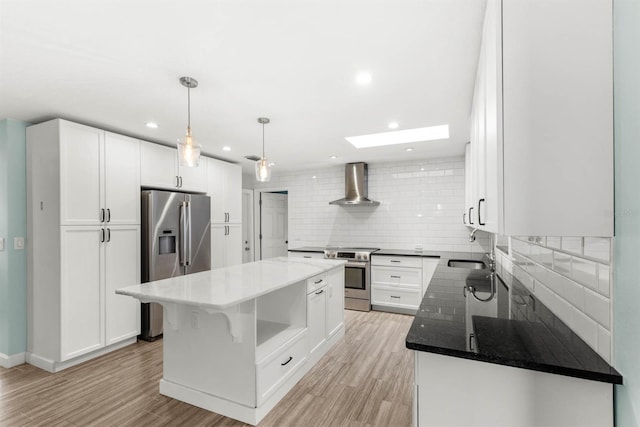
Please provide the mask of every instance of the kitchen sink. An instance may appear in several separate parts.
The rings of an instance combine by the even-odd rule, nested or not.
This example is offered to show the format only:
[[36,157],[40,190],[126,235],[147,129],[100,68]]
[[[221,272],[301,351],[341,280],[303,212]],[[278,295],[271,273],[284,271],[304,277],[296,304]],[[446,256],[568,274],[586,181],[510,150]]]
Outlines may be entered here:
[[457,268],[474,269],[485,269],[486,265],[482,261],[470,260],[459,260],[453,259],[449,260],[447,266]]

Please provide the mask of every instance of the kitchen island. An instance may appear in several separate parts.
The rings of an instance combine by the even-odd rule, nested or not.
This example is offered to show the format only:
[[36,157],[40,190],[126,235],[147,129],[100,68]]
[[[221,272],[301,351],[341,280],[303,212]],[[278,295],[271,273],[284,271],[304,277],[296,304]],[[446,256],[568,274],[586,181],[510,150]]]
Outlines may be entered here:
[[415,351],[414,426],[473,426],[502,425],[527,427],[544,426],[613,426],[613,384],[622,384],[622,376],[528,291],[520,281],[504,269],[500,276],[488,268],[476,269],[453,267],[450,261],[467,260],[490,264],[483,254],[441,253],[440,261],[406,338],[406,347]]
[[163,376],[159,393],[250,424],[256,425],[344,334],[343,310],[344,292],[344,261],[303,259],[281,257],[121,288],[115,293],[131,296],[143,302],[157,302],[164,308]]

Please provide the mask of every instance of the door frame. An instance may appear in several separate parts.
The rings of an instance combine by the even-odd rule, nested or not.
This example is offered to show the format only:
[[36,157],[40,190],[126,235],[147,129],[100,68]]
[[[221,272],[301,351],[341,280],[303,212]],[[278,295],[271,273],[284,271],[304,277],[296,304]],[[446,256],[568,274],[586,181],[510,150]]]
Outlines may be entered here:
[[254,189],[254,206],[253,204],[254,214],[254,260],[258,261],[262,259],[262,242],[260,238],[262,217],[260,202],[262,193],[287,192],[287,231],[288,229],[289,203],[289,191],[287,188],[279,187],[270,187],[268,188],[258,188]]

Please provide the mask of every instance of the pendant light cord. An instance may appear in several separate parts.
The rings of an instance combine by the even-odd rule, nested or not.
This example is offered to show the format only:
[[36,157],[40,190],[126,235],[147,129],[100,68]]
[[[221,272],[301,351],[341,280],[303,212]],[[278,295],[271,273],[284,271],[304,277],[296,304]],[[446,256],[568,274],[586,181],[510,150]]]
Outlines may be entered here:
[[265,140],[264,133],[265,125],[266,124],[262,123],[263,142],[262,147],[263,148],[262,153],[262,158],[264,161],[265,155]]
[[188,91],[188,128],[190,134],[190,132],[190,97],[190,87],[187,87]]

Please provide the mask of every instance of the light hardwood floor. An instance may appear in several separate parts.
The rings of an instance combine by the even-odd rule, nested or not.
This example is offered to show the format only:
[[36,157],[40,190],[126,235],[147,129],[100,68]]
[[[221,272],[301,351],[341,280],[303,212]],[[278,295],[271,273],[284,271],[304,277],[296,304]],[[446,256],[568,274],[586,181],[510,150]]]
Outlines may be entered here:
[[[158,383],[162,375],[162,341],[151,343],[141,342],[53,375],[27,364],[9,369],[0,368],[0,426],[89,426],[241,426],[245,424],[161,395],[158,391]],[[405,346],[405,337],[414,317],[380,312],[365,313],[346,310],[345,314],[346,334],[267,416],[258,426],[388,426],[399,427],[411,425],[413,370],[413,354]]]

